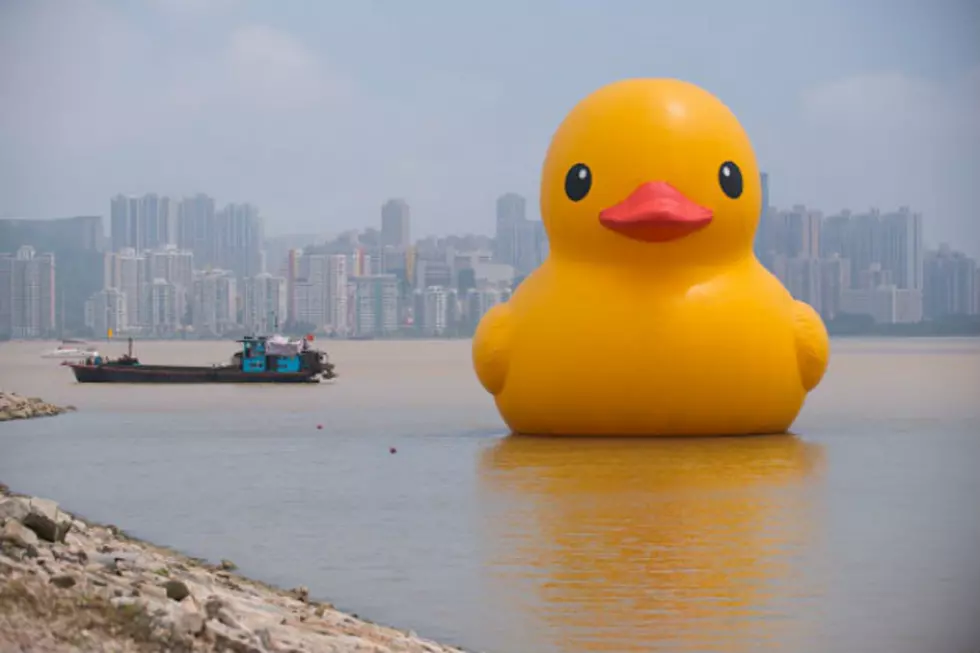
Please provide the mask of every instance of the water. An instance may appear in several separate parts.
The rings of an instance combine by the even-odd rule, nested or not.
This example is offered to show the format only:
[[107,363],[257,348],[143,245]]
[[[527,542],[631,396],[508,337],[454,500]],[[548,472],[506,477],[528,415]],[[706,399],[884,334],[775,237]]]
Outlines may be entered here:
[[[341,376],[337,384],[305,387],[76,385],[68,370],[38,356],[47,343],[0,343],[0,387],[80,407],[74,415],[0,425],[0,479],[22,491],[54,497],[73,510],[198,556],[233,559],[245,573],[283,586],[307,585],[313,594],[369,618],[472,649],[500,653],[841,651],[903,653],[970,651],[980,640],[980,475],[979,340],[835,340],[831,370],[795,425],[798,436],[747,439],[588,441],[506,438],[492,404],[471,375],[468,342],[340,342],[328,344]],[[138,353],[145,362],[215,362],[231,355],[230,343],[140,343]]]

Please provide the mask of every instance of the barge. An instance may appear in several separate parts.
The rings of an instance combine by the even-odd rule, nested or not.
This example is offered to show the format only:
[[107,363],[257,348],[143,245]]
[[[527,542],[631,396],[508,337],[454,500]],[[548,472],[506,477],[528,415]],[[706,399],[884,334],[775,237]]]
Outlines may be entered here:
[[235,342],[241,343],[241,350],[235,353],[228,364],[205,366],[153,365],[142,364],[132,353],[132,337],[126,355],[114,360],[97,355],[77,363],[63,363],[71,368],[78,383],[164,383],[168,384],[241,383],[314,383],[335,378],[334,365],[329,362],[326,352],[310,348],[310,337],[299,341],[290,341],[280,336],[248,336]]

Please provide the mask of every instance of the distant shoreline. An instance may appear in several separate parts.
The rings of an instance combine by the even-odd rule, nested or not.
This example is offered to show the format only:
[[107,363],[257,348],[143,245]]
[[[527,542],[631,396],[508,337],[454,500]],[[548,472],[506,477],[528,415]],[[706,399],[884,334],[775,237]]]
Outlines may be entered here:
[[[902,339],[973,339],[980,338],[980,328],[962,332],[934,332],[924,331],[918,332],[911,329],[885,329],[867,332],[861,331],[837,330],[828,327],[828,333],[832,339],[848,339],[873,338],[897,340]],[[382,337],[367,339],[343,338],[331,338],[323,337],[317,340],[318,343],[351,342],[443,342],[472,340],[471,336],[459,337]],[[233,342],[236,337],[218,338],[145,337],[141,336],[133,336],[134,342],[209,342],[214,343]],[[100,343],[125,345],[127,336],[119,336],[111,339],[76,336],[65,337],[82,339],[89,343]],[[62,338],[33,338],[31,339],[18,339],[0,340],[0,344],[6,343],[59,342]],[[894,327],[914,327],[918,325],[887,325]]]

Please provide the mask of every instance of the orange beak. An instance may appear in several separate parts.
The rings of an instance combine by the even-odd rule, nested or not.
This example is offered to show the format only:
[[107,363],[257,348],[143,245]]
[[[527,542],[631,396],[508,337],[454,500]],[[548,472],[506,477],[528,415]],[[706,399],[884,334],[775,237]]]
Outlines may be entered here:
[[713,219],[712,211],[690,200],[667,182],[649,182],[641,185],[625,200],[600,212],[599,221],[605,227],[632,239],[647,242],[665,242],[682,238],[707,226]]

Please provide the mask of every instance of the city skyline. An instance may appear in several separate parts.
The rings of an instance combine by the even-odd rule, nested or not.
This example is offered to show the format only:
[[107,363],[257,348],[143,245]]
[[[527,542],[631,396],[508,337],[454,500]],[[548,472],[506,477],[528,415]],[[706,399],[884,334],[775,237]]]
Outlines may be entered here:
[[[109,199],[109,234],[102,216],[33,221],[0,219],[0,251],[0,268],[0,337],[35,337],[81,331],[172,337],[181,333],[203,338],[279,330],[280,324],[340,337],[467,336],[490,307],[504,300],[549,256],[549,243],[542,221],[529,217],[526,197],[507,191],[496,198],[494,235],[452,234],[412,239],[412,206],[403,198],[390,198],[379,206],[373,224],[330,237],[298,234],[267,239],[260,208],[246,202],[219,203],[204,192],[178,199],[152,193],[136,196],[116,194]],[[980,276],[976,260],[947,244],[928,247],[923,238],[924,216],[908,207],[827,215],[799,204],[786,209],[765,204],[772,190],[769,175],[762,172],[763,204],[753,251],[758,260],[781,281],[793,297],[811,304],[827,321],[867,319],[873,324],[915,324],[980,313]],[[58,275],[59,261],[68,265],[69,275]]]
[[[238,0],[216,3],[149,2],[129,4],[85,1],[8,3],[0,11],[0,78],[9,96],[0,114],[0,214],[36,217],[103,212],[104,198],[122,189],[152,188],[175,195],[206,189],[219,198],[247,197],[266,213],[268,233],[334,233],[363,224],[384,196],[406,197],[413,206],[415,233],[492,232],[497,191],[514,190],[536,208],[540,167],[550,136],[571,104],[601,85],[627,76],[677,76],[704,85],[732,107],[754,141],[760,164],[781,182],[773,186],[773,205],[803,204],[825,211],[912,206],[927,216],[926,237],[931,243],[954,242],[979,256],[980,130],[975,112],[980,90],[980,10],[961,0],[920,7],[830,2],[819,5],[761,0],[737,5],[718,1],[662,8],[629,0],[612,13],[581,2],[501,3],[428,12],[382,3],[355,3],[338,12],[311,3],[302,14],[285,15],[267,3]],[[151,83],[153,94],[132,94]],[[588,57],[572,56],[588,43]]]
[[[418,217],[409,196],[389,196],[376,203],[375,212],[381,218],[368,217],[360,222],[333,230],[306,231],[269,229],[266,215],[259,206],[247,199],[231,199],[224,202],[205,191],[170,193],[148,190],[141,193],[117,193],[112,196],[108,211],[73,212],[63,215],[42,216],[34,215],[0,215],[0,220],[50,221],[86,217],[103,219],[107,228],[107,239],[112,242],[112,199],[136,200],[154,198],[180,206],[182,202],[195,199],[211,204],[210,210],[215,216],[240,207],[262,219],[262,239],[318,238],[329,239],[347,233],[368,228],[383,231],[386,207],[396,205],[410,217],[409,244],[427,239],[461,235],[492,236],[498,228],[499,213],[495,209],[501,200],[516,196],[523,204],[521,211],[531,222],[542,222],[536,203],[531,205],[526,196],[514,191],[501,191],[491,199],[489,210],[494,217],[486,229],[474,230],[461,229],[453,231],[417,233],[415,221]],[[909,210],[923,217],[924,245],[927,249],[937,249],[943,246],[951,246],[976,258],[980,258],[972,253],[971,244],[960,239],[940,240],[928,237],[930,218],[913,205],[873,203],[866,207],[841,207],[836,210],[826,210],[823,206],[794,202],[764,204],[770,197],[769,187],[771,176],[766,170],[761,170],[764,188],[762,211],[757,228],[757,235],[765,226],[765,210],[787,211],[803,208],[824,218],[846,215],[883,214],[898,210]],[[373,219],[378,224],[369,224]]]

